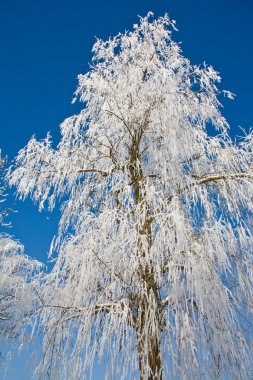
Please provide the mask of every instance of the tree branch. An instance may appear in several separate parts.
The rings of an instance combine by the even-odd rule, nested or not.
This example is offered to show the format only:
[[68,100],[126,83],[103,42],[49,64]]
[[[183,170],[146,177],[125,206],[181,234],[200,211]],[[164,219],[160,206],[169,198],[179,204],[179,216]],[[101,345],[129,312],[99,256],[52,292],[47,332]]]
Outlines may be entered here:
[[215,175],[215,174],[208,177],[200,178],[200,179],[196,181],[186,185],[178,189],[176,193],[167,198],[164,204],[159,207],[155,212],[154,215],[158,214],[163,210],[165,203],[170,203],[172,199],[176,196],[180,195],[185,191],[197,186],[221,180],[237,179],[244,178],[253,179],[253,174],[246,173],[240,172],[242,173],[236,173],[228,175],[226,174],[219,174]]
[[82,169],[78,170],[78,173],[97,173],[101,174],[102,177],[106,177],[108,174],[107,172],[97,169]]
[[241,172],[243,173],[237,173],[228,175],[224,174],[215,175],[199,179],[199,180],[183,187],[184,188],[179,189],[178,193],[182,194],[181,193],[190,188],[200,185],[221,180],[232,179],[245,178],[249,178],[253,179],[253,174],[245,173]]

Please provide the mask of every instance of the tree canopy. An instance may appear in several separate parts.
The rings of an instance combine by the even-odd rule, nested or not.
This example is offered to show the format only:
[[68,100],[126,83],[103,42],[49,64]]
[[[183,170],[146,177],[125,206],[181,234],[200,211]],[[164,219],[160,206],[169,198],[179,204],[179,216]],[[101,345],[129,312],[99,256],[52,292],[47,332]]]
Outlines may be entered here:
[[34,291],[29,313],[25,313],[24,324],[42,332],[44,337],[44,355],[36,374],[47,374],[54,379],[84,379],[86,370],[93,366],[96,356],[108,355],[107,375],[110,380],[113,374],[122,379],[130,374],[143,380],[169,378],[188,378],[215,379],[226,374],[234,379],[250,377],[253,284],[252,247],[252,199],[253,187],[252,132],[234,142],[229,135],[229,125],[220,112],[221,106],[218,97],[221,93],[233,97],[229,91],[220,92],[217,85],[221,81],[218,73],[209,65],[194,66],[182,54],[180,46],[170,38],[176,23],[166,15],[154,20],[150,12],[132,30],[103,41],[98,39],[93,48],[93,59],[89,73],[80,75],[76,95],[84,104],[82,112],[65,120],[61,125],[61,139],[57,147],[53,147],[50,135],[40,142],[33,137],[20,152],[8,177],[9,183],[16,186],[18,194],[23,198],[30,196],[39,206],[53,208],[58,198],[62,200],[62,215],[59,225],[59,232],[52,245],[57,253],[52,271],[33,278],[32,283]]

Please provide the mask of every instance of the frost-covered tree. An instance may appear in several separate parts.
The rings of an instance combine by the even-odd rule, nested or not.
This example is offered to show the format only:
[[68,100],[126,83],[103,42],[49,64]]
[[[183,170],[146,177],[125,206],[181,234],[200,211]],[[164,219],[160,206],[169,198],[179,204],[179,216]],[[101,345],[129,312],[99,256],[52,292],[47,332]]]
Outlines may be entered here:
[[[0,177],[0,226],[6,226],[9,224],[4,221],[4,216],[6,216],[10,210],[6,207],[3,207],[3,203],[5,202],[6,198],[5,189],[3,183],[2,177]],[[0,173],[1,173],[6,163],[6,159],[2,158],[1,152],[1,148],[0,150]]]
[[36,260],[32,260],[24,254],[24,248],[20,243],[7,234],[1,233],[0,236],[0,339],[11,338],[15,338],[20,332],[23,320],[26,314],[30,312],[34,298],[33,289],[31,285],[31,279],[36,271],[36,274],[40,269],[41,265]]
[[[6,215],[11,210],[3,205],[3,204],[6,199],[5,188],[3,181],[1,181],[0,190],[0,202],[1,206],[0,213],[0,225],[2,229],[0,233],[0,339],[6,338],[15,337],[19,330],[19,326],[22,322],[26,308],[28,313],[31,309],[30,304],[35,297],[30,294],[34,291],[30,288],[31,282],[31,277],[40,270],[41,265],[36,261],[31,259],[24,254],[24,247],[16,240],[8,234],[3,232],[3,226],[10,226],[10,224],[6,222]],[[0,155],[0,170],[3,169],[5,162]],[[24,308],[24,302],[28,306]]]
[[[219,91],[216,85],[221,79],[211,66],[194,66],[181,53],[180,46],[171,40],[171,31],[176,25],[166,16],[151,21],[152,14],[147,14],[133,30],[104,41],[98,39],[93,48],[93,62],[89,72],[80,76],[76,95],[84,104],[84,110],[62,122],[60,143],[54,149],[49,134],[43,142],[32,138],[26,147],[20,151],[9,177],[10,184],[15,185],[21,197],[30,196],[39,206],[53,208],[57,199],[62,199],[62,215],[57,236],[53,244],[57,252],[54,268],[39,281],[34,282],[38,296],[36,306],[25,323],[44,331],[44,355],[36,374],[47,373],[51,379],[84,379],[86,371],[92,368],[97,356],[108,355],[107,378],[125,379],[129,374],[142,380],[170,378],[195,379],[209,379],[222,377],[247,379],[252,376],[250,343],[252,327],[253,272],[252,257],[252,206],[253,184],[252,133],[235,142],[229,137],[229,126],[220,112]],[[224,91],[231,98],[231,92]]]

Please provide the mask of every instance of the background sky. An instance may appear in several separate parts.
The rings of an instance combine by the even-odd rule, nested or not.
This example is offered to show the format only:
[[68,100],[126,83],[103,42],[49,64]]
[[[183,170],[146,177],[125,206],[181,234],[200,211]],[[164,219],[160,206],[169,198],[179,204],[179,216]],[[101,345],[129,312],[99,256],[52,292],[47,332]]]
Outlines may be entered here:
[[[138,15],[145,16],[150,9],[158,16],[168,12],[177,22],[178,32],[174,32],[174,39],[181,43],[183,52],[194,64],[207,63],[212,65],[220,74],[222,78],[221,88],[229,90],[237,95],[234,101],[223,100],[224,108],[223,112],[230,124],[233,137],[239,132],[238,126],[248,128],[253,125],[252,89],[253,85],[253,4],[252,0],[111,0],[104,1],[66,0],[0,0],[0,145],[3,156],[7,155],[9,163],[34,133],[38,139],[44,138],[49,130],[55,142],[59,142],[59,124],[67,117],[77,112],[81,106],[77,104],[72,106],[71,102],[77,83],[77,74],[88,71],[88,64],[91,60],[91,50],[96,36],[104,39],[129,29],[138,21]],[[23,243],[27,254],[40,260],[46,262],[50,242],[57,230],[60,211],[56,210],[51,214],[45,211],[39,213],[36,207],[28,200],[23,203],[15,199],[10,190],[8,201],[17,212],[9,216],[12,226],[11,233]],[[10,380],[31,380],[30,366],[25,363],[25,355],[15,359],[6,378]],[[103,370],[99,369],[93,380],[104,379]]]

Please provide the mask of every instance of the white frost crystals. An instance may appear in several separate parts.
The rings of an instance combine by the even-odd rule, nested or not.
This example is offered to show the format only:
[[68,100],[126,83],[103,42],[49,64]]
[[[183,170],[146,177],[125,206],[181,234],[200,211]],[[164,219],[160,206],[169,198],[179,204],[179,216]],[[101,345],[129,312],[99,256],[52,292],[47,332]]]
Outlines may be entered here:
[[[0,235],[0,337],[3,339],[17,336],[23,323],[23,319],[26,314],[30,312],[34,297],[32,293],[31,279],[35,280],[35,274],[38,274],[42,268],[41,264],[35,260],[31,259],[24,254],[24,247],[16,240],[8,234],[1,232]],[[6,207],[3,206],[6,197],[4,185],[2,183],[2,179],[1,177],[0,194],[0,201],[1,205],[0,214],[0,227],[9,226],[5,218],[10,210]],[[0,169],[2,170],[5,163],[0,156]]]
[[[252,260],[252,206],[253,182],[252,135],[248,135],[238,143],[233,143],[228,134],[229,126],[220,112],[219,91],[216,85],[221,79],[211,66],[195,66],[182,56],[179,46],[171,40],[171,29],[174,25],[167,16],[152,20],[152,14],[147,14],[133,30],[105,41],[97,40],[93,49],[94,55],[93,64],[88,74],[80,75],[76,96],[85,104],[81,113],[64,121],[61,127],[61,141],[55,150],[51,146],[50,135],[42,142],[33,138],[19,154],[8,178],[21,197],[29,196],[42,207],[54,208],[57,198],[65,197],[55,247],[58,253],[54,268],[35,283],[37,297],[26,323],[44,332],[44,356],[37,370],[37,375],[47,373],[51,379],[85,379],[85,370],[92,368],[96,355],[108,355],[107,378],[125,379],[130,374],[143,380],[170,378],[193,379],[216,379],[225,375],[234,379],[248,378],[252,375],[250,343],[252,328],[253,271]],[[207,127],[213,129],[212,136],[207,133]]]
[[0,317],[1,337],[14,337],[17,335],[22,324],[22,320],[31,309],[31,304],[34,298],[31,282],[31,277],[41,269],[41,265],[36,261],[31,259],[24,255],[23,247],[20,243],[16,241],[10,236],[2,233],[0,236],[0,298]]

